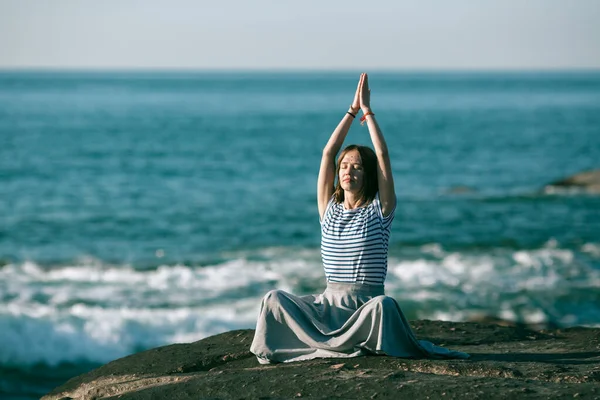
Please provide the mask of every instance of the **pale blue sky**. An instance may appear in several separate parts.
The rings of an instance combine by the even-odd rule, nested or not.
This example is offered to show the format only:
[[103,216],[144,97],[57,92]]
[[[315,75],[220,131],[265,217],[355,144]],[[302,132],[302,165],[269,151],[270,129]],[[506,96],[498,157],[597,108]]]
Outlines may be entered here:
[[462,0],[444,1],[425,0],[413,1],[385,0],[353,1],[217,0],[211,1],[167,0],[0,0],[0,68],[41,67],[100,68],[273,69],[435,69],[557,69],[600,68],[600,0]]

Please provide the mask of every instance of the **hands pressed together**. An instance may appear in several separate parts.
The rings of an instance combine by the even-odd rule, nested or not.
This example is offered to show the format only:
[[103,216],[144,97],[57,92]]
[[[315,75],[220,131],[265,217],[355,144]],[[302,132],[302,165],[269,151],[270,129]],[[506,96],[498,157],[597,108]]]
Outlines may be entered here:
[[367,73],[361,73],[356,92],[348,111],[337,125],[324,148],[318,177],[317,192],[319,214],[321,219],[335,190],[336,168],[336,157],[342,146],[353,121],[357,115],[358,111],[362,110],[363,115],[360,119],[362,125],[366,120],[369,134],[377,160],[377,184],[382,213],[386,217],[394,209],[396,201],[390,161],[386,142],[372,111],[370,101],[370,92]]
[[355,116],[359,110],[362,110],[364,116],[370,115],[374,115],[371,110],[370,103],[370,91],[368,83],[368,75],[365,73],[361,73],[359,81],[355,95],[349,111],[351,113]]

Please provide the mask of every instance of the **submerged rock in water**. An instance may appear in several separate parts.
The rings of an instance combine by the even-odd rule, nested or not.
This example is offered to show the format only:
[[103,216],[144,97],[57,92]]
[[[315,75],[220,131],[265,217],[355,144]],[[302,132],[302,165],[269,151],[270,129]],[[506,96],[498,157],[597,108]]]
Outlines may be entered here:
[[457,186],[453,186],[446,189],[445,193],[450,194],[460,194],[458,195],[465,194],[472,194],[477,192],[475,189],[469,186],[463,185],[459,185]]
[[521,326],[514,327],[472,322],[458,323],[435,321],[412,321],[412,326],[418,338],[429,340],[452,349],[471,353],[470,360],[405,359],[383,356],[370,356],[347,359],[322,359],[286,364],[260,365],[249,350],[254,330],[239,330],[216,335],[191,344],[176,344],[142,352],[114,361],[88,373],[74,378],[46,395],[42,399],[137,399],[270,398],[317,397],[396,399],[401,398],[556,398],[571,397],[600,398],[600,329],[578,328],[534,331]]
[[554,193],[571,192],[573,191],[600,194],[600,169],[591,170],[578,173],[571,176],[551,183],[545,186],[544,191],[550,194]]

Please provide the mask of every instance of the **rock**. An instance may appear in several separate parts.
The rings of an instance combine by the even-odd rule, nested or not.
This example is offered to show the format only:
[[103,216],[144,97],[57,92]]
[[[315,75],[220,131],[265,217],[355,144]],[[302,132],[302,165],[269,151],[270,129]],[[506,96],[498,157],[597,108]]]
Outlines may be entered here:
[[566,192],[575,191],[592,193],[596,194],[600,194],[600,169],[592,170],[581,172],[560,180],[552,182],[545,186],[544,192],[549,194]]
[[472,357],[468,360],[405,359],[384,356],[357,357],[351,360],[321,359],[295,363],[260,365],[249,350],[254,330],[231,331],[188,344],[175,344],[137,353],[109,363],[95,370],[72,379],[45,396],[43,400],[60,399],[129,399],[268,398],[318,397],[395,399],[400,397],[415,398],[515,398],[558,398],[571,397],[598,398],[596,390],[600,381],[600,328],[577,328],[535,331],[522,327],[470,322],[412,321],[413,328],[419,328],[419,338],[445,344],[452,349],[469,352]]
[[476,193],[475,189],[471,187],[463,185],[459,185],[457,186],[453,186],[446,189],[446,193],[449,194],[455,194],[459,195],[466,194],[471,194]]

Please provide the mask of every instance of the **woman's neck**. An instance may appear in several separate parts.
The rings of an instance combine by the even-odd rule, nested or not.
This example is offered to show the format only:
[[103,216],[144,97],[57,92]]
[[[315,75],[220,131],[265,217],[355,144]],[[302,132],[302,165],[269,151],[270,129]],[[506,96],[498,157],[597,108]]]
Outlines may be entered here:
[[344,194],[344,207],[349,210],[354,209],[361,206],[362,205],[360,200],[361,200],[359,196],[358,195],[351,192],[346,191]]

